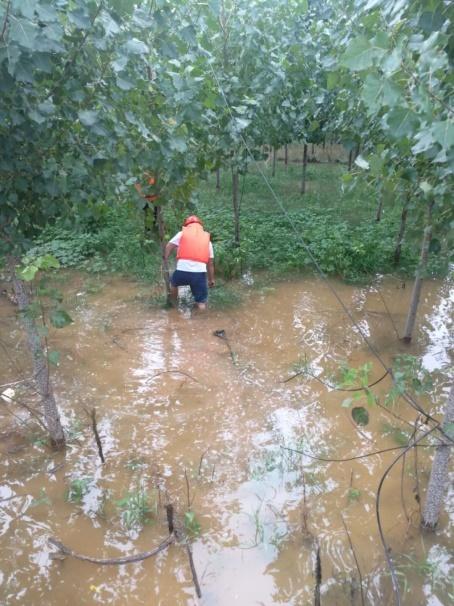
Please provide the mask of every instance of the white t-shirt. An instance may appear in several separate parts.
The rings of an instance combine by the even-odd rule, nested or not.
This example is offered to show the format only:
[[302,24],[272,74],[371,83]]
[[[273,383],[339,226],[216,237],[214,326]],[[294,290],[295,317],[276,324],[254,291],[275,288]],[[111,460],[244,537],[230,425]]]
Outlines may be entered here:
[[[178,259],[176,269],[181,271],[194,272],[207,272],[206,263],[191,260],[183,259]],[[178,247],[182,236],[183,231],[179,231],[170,241],[170,243]],[[213,260],[214,256],[213,247],[211,242],[209,242],[209,258]]]

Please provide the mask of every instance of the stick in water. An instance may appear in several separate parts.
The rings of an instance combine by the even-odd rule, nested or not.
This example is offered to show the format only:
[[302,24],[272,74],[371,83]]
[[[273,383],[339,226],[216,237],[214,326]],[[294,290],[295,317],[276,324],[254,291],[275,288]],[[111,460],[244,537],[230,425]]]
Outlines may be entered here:
[[92,407],[91,411],[86,410],[86,412],[90,418],[92,423],[92,428],[95,438],[98,449],[99,456],[102,462],[105,463],[105,458],[103,453],[102,444],[97,427],[96,414],[96,409]]

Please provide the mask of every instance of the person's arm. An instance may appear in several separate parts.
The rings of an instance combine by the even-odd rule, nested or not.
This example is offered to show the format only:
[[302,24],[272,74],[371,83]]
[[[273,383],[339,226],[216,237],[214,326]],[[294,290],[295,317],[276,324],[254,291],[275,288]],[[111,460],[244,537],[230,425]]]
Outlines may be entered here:
[[166,262],[172,253],[172,252],[178,248],[179,247],[171,242],[168,242],[165,249],[165,254],[164,256]]
[[210,258],[207,264],[208,282],[208,284],[210,288],[215,286],[215,278],[214,259]]

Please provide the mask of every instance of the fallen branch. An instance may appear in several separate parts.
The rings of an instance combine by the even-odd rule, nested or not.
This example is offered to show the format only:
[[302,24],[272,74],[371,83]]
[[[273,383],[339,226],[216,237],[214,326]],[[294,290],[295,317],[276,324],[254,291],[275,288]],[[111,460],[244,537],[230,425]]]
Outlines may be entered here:
[[314,606],[321,606],[321,595],[320,591],[322,582],[322,572],[320,550],[320,546],[317,539],[315,543],[316,544],[315,569],[315,579],[314,602]]
[[168,536],[165,540],[152,550],[128,556],[124,556],[116,558],[108,558],[104,559],[100,558],[95,558],[77,553],[51,536],[48,540],[49,544],[57,548],[58,552],[50,555],[52,559],[60,559],[61,556],[66,556],[100,565],[120,565],[142,561],[156,555],[165,549],[175,541],[175,537],[173,534]]
[[366,605],[365,604],[365,597],[363,591],[363,580],[361,571],[355,550],[352,542],[351,537],[343,516],[340,512],[341,519],[348,539],[349,544],[356,566],[358,572],[359,578],[361,597],[361,602],[362,606]]
[[102,444],[99,433],[97,428],[96,413],[96,409],[92,407],[91,411],[85,410],[86,414],[90,417],[92,424],[92,428],[95,438],[98,449],[99,456],[102,462],[105,463],[105,458],[103,453]]
[[192,551],[190,547],[189,543],[186,543],[186,548],[188,556],[191,571],[192,575],[193,581],[198,598],[201,598],[202,596],[197,574],[194,563],[193,558]]
[[211,334],[216,337],[222,339],[226,344],[228,348],[230,355],[233,364],[236,365],[236,356],[231,346],[228,338],[224,329],[219,329],[221,330],[216,330]]

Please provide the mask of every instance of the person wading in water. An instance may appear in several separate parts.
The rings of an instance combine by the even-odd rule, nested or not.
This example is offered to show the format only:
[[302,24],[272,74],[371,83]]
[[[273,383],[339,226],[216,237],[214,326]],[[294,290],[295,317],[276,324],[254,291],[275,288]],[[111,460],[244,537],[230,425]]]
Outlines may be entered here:
[[177,263],[176,269],[171,278],[171,298],[176,301],[178,294],[178,286],[189,285],[198,309],[206,310],[208,295],[208,285],[211,289],[215,285],[214,268],[214,255],[209,233],[204,231],[202,222],[196,215],[190,215],[184,222],[182,229],[167,243],[165,251],[165,260],[167,261],[171,253],[176,249]]

